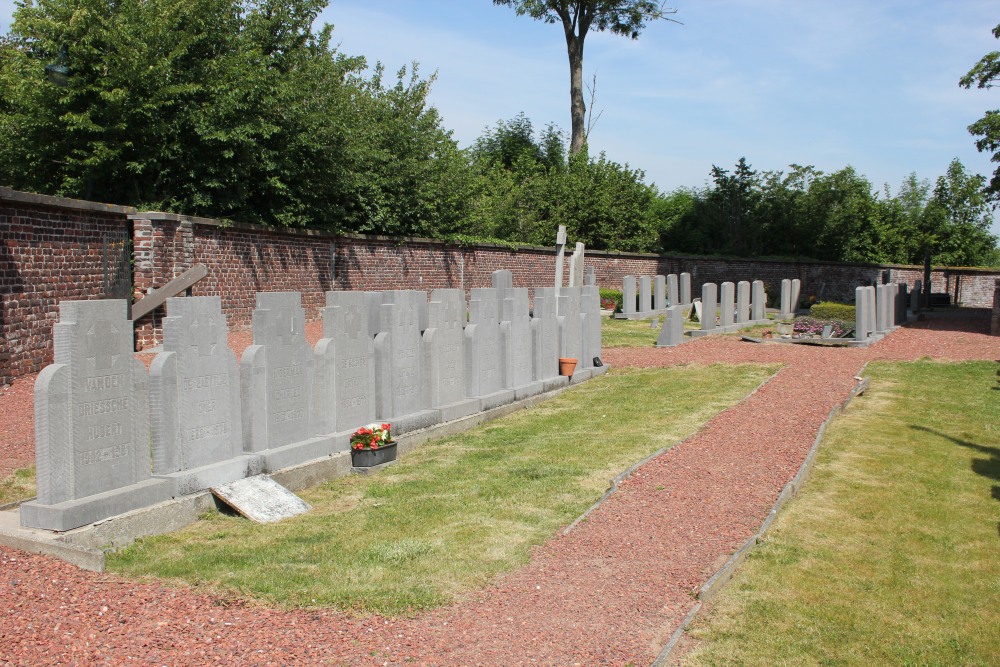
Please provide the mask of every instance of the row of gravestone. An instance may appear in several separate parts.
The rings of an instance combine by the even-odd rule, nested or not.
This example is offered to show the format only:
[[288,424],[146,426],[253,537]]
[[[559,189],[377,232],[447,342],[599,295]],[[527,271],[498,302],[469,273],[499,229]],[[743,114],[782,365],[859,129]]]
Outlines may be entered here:
[[[701,300],[695,302],[694,307],[699,314],[700,329],[689,333],[694,337],[718,333],[725,333],[768,321],[765,316],[766,296],[763,281],[742,281],[737,284],[726,282],[719,286],[714,283],[706,283],[702,285]],[[686,306],[678,305],[666,308],[666,316],[656,343],[656,347],[675,347],[684,341],[684,323]]]
[[855,331],[855,339],[858,344],[867,345],[880,339],[908,319],[908,311],[917,312],[919,308],[919,297],[923,281],[917,280],[914,289],[911,293],[906,283],[892,283],[873,286],[860,286],[856,288],[855,299],[856,316]]
[[691,305],[691,273],[648,276],[640,276],[638,280],[638,294],[636,276],[624,275],[622,283],[622,312],[615,315],[620,319],[641,319],[656,314],[665,313],[668,306]]
[[258,293],[253,319],[253,343],[238,362],[227,344],[227,328],[219,297],[169,298],[163,325],[163,348],[148,369],[132,355],[132,329],[123,300],[61,302],[59,322],[54,325],[55,362],[41,371],[35,386],[37,498],[19,507],[22,526],[63,531],[186,494],[348,450],[350,434],[358,427],[376,420],[390,423],[397,434],[472,414],[564,385],[570,380],[559,375],[559,357],[578,358],[574,382],[607,370],[599,364],[601,335],[599,291],[594,286],[534,289],[534,313],[530,314],[527,288],[512,289],[509,272],[497,272],[493,288],[471,290],[468,305],[463,290],[416,291],[328,292],[323,317],[323,338],[312,349],[305,337],[305,318],[299,293]]

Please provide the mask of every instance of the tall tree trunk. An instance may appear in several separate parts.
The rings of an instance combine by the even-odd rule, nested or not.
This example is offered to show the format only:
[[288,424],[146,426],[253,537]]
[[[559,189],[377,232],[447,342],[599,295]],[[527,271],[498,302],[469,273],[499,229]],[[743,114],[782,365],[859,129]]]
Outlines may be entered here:
[[585,122],[586,108],[583,95],[583,38],[567,32],[567,46],[569,59],[571,82],[570,90],[571,104],[571,117],[572,131],[570,149],[570,154],[574,155],[581,151],[585,142]]

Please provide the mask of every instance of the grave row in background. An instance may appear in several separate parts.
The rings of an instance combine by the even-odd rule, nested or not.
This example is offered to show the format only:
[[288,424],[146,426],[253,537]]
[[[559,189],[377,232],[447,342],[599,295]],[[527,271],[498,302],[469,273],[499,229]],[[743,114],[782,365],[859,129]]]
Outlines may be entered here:
[[132,323],[126,319],[125,300],[69,301],[60,303],[60,321],[54,325],[55,362],[41,371],[35,386],[37,499],[19,507],[22,526],[63,531],[252,475],[274,471],[348,450],[351,432],[372,421],[390,422],[395,433],[407,432],[483,411],[568,384],[570,378],[559,376],[559,357],[579,359],[572,381],[584,380],[608,368],[594,366],[601,353],[600,301],[597,286],[534,289],[532,315],[527,288],[513,288],[509,271],[494,273],[494,288],[472,289],[468,304],[463,290],[414,291],[327,292],[322,338],[313,349],[305,338],[305,318],[299,293],[258,293],[253,319],[253,343],[238,362],[227,344],[228,331],[219,296],[169,298],[163,326],[163,351],[156,355],[149,370],[132,355]]
[[[622,311],[614,316],[620,319],[643,319],[651,316],[668,313],[668,307],[692,305],[691,288],[691,275],[687,273],[650,276],[640,276],[637,281],[635,276],[628,275],[623,277],[622,286]],[[800,296],[801,283],[799,279],[786,279],[781,281],[780,309],[779,318],[787,319],[793,316]],[[763,282],[754,280],[754,303],[760,302],[760,317],[751,318],[762,321],[766,298],[763,294]],[[707,304],[705,286],[710,285],[716,286],[716,292],[709,295],[714,303],[719,292],[715,283],[705,283],[702,288],[702,303]],[[746,286],[747,309],[749,307],[749,291],[751,282],[741,280],[738,284],[741,291]],[[720,292],[725,293],[727,289],[736,289],[732,282],[724,282]],[[756,297],[759,282],[761,298]],[[726,303],[724,295],[721,303]],[[728,309],[721,309],[724,314]]]
[[856,316],[855,329],[855,343],[864,346],[874,343],[908,320],[908,311],[917,312],[919,308],[919,298],[922,287],[922,281],[916,280],[913,292],[909,292],[907,283],[893,283],[874,286],[860,286],[856,288],[855,297]]

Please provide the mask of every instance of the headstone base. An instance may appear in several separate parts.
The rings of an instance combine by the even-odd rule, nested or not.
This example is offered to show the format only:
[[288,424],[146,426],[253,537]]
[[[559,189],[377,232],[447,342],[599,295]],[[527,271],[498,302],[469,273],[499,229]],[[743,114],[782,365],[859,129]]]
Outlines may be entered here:
[[545,392],[545,384],[541,381],[533,381],[533,382],[514,388],[515,396],[515,400],[520,400],[541,393]]
[[566,387],[569,383],[569,379],[565,376],[554,376],[554,377],[542,380],[543,386],[543,392],[547,392],[552,391]]
[[310,461],[327,457],[335,453],[348,450],[349,446],[350,432],[343,432],[308,439],[280,447],[269,449],[259,453],[265,460],[265,472],[273,472]]
[[196,468],[163,475],[154,475],[153,479],[164,479],[172,482],[172,497],[192,494],[209,488],[221,486],[249,477],[262,474],[265,464],[264,458],[259,455],[247,454],[236,458]]
[[43,505],[34,500],[20,505],[20,521],[22,526],[62,532],[171,499],[173,486],[169,481],[161,479],[149,479],[142,482],[103,493],[52,505]]
[[442,421],[442,412],[438,409],[424,410],[409,414],[385,419],[380,419],[376,421],[391,423],[392,434],[396,435],[418,430],[432,426]]
[[511,389],[505,389],[490,394],[479,397],[483,412],[515,401],[515,392]]
[[482,409],[479,399],[475,398],[470,398],[447,405],[435,408],[440,414],[440,422],[446,422],[451,421],[475,414]]

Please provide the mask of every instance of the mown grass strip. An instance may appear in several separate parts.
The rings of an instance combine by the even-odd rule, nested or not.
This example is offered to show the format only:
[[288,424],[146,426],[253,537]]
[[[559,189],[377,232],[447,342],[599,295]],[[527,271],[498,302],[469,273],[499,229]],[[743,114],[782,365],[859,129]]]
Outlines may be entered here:
[[444,604],[463,593],[484,586],[498,574],[528,562],[530,547],[543,542],[589,507],[606,489],[610,478],[649,454],[685,439],[715,414],[740,400],[774,372],[774,365],[717,366],[615,371],[534,407],[458,435],[430,441],[378,475],[339,478],[301,494],[315,508],[307,514],[273,525],[258,525],[234,516],[213,515],[178,533],[146,539],[107,559],[111,569],[130,574],[174,578],[287,606],[318,606],[395,615]]
[[35,495],[35,469],[33,465],[32,467],[17,469],[6,477],[0,480],[0,506],[19,501],[30,499]]
[[996,362],[949,363],[915,362],[869,364],[870,389],[828,428],[812,477],[798,497],[784,508],[768,534],[705,614],[689,630],[700,643],[685,659],[685,665],[995,665],[1000,636],[1000,401],[996,387]]

